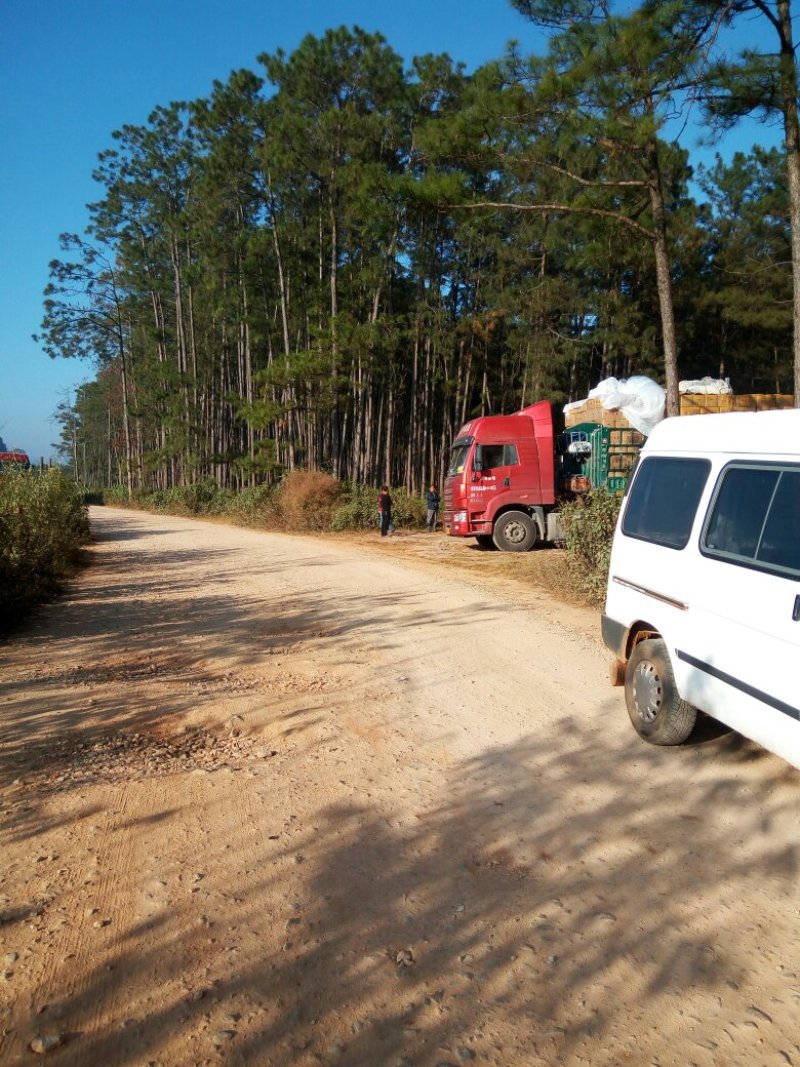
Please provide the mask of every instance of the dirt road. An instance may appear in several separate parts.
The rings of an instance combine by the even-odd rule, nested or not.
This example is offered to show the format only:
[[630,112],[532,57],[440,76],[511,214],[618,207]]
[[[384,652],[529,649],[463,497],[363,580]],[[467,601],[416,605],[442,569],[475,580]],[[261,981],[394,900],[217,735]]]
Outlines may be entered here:
[[72,1065],[219,1064],[433,1067],[440,1065],[800,1065],[799,991],[798,772],[733,734],[715,735],[676,751],[642,746],[627,723],[619,690],[611,690],[594,614],[558,606],[532,587],[511,583],[489,555],[468,573],[446,565],[469,547],[422,534],[369,545],[259,533],[179,519],[100,509],[93,512],[93,564],[24,631],[0,646],[0,790],[3,824],[0,911],[2,946],[0,1063]]

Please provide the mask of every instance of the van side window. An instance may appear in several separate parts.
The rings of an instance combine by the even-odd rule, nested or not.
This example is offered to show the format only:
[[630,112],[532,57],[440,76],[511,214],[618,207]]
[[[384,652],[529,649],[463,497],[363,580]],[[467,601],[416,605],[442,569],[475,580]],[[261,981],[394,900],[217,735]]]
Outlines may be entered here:
[[800,470],[782,472],[766,521],[757,559],[761,562],[785,569],[800,577]]
[[779,477],[778,470],[754,468],[729,468],[722,480],[704,538],[704,547],[712,551],[745,557],[752,559],[756,556],[766,515]]
[[647,457],[640,464],[630,491],[622,525],[622,532],[628,536],[679,550],[684,548],[689,540],[699,501],[708,478],[711,464],[708,460],[697,458],[659,457]]
[[800,468],[783,468],[776,466],[732,465],[724,471],[702,542],[704,554],[773,571],[786,572],[790,575],[800,577]]

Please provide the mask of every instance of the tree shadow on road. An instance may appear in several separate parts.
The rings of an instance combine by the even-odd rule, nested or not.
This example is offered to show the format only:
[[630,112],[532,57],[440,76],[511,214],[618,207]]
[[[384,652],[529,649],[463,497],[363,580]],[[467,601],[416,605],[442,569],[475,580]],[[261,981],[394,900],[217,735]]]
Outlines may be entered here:
[[[185,1038],[186,1062],[221,1062],[211,1035],[225,1043],[221,1063],[373,1064],[514,1063],[648,1062],[676,1047],[692,1047],[697,1064],[714,1063],[734,1034],[740,1058],[782,1048],[793,1029],[791,1002],[772,1004],[767,1046],[763,1030],[741,1030],[755,994],[748,977],[752,951],[769,952],[757,930],[737,928],[735,901],[754,879],[783,891],[796,887],[798,848],[774,842],[760,820],[768,812],[771,824],[793,816],[797,785],[770,756],[757,776],[739,777],[733,752],[729,777],[698,781],[693,753],[679,755],[672,771],[652,766],[653,792],[643,787],[633,759],[572,718],[553,745],[530,738],[455,765],[453,801],[415,811],[406,796],[398,811],[346,802],[323,806],[310,824],[277,836],[265,810],[240,828],[237,886],[215,884],[214,872],[229,841],[212,840],[203,856],[205,937],[197,937],[198,907],[174,902],[154,919],[120,934],[81,990],[65,998],[62,1015],[79,1030],[98,1004],[126,1006],[128,1029],[119,1017],[107,1031],[83,1032],[53,1062],[133,1064]],[[156,985],[167,992],[155,1011],[132,994]],[[259,911],[263,899],[284,901],[272,914]]]
[[[677,750],[657,750],[604,730],[604,716],[621,714],[614,699],[590,719],[557,707],[559,728],[447,763],[443,786],[424,791],[399,758],[393,780],[377,785],[369,803],[350,785],[333,801],[314,792],[321,761],[339,759],[334,746],[182,778],[186,801],[181,812],[139,781],[119,787],[119,810],[105,811],[115,848],[143,864],[125,875],[146,903],[81,943],[87,974],[75,980],[71,960],[53,961],[40,1000],[57,1006],[57,1014],[16,1005],[17,1035],[52,1026],[73,1037],[47,1058],[59,1065],[218,1064],[434,1067],[441,1064],[533,1064],[765,1063],[795,1054],[794,972],[787,966],[785,991],[762,1002],[761,979],[793,953],[799,850],[787,828],[796,826],[797,773],[734,734]],[[160,553],[151,592],[171,591],[157,616],[140,586],[127,590],[124,563],[109,556],[100,587],[71,592],[59,621],[62,660],[38,672],[34,661],[22,697],[14,680],[2,682],[0,701],[12,694],[16,705],[0,750],[2,783],[7,784],[30,749],[70,732],[92,741],[111,730],[135,731],[158,720],[160,686],[169,686],[173,730],[204,700],[198,686],[223,678],[226,663],[244,667],[271,642],[334,643],[345,662],[368,631],[388,650],[393,640],[384,616],[398,601],[378,595],[366,605],[317,594],[228,604],[226,555],[207,553],[220,585],[199,591],[181,577],[181,556]],[[30,842],[59,824],[53,801],[82,790],[67,777],[31,798],[9,834]],[[461,621],[410,590],[403,606],[407,627],[435,618],[445,628]],[[310,705],[266,689],[260,698],[292,729],[302,726]],[[108,894],[117,872],[111,862],[86,889],[72,890],[70,918],[78,941],[84,894]],[[162,679],[148,677],[146,654],[161,645],[179,657]],[[89,635],[97,650],[88,664],[68,663],[71,634]],[[103,695],[104,680],[126,682],[124,708]],[[36,909],[32,903],[5,916],[8,926],[29,921]],[[298,812],[278,819],[275,812],[294,787]],[[165,840],[176,853],[169,878],[160,876]],[[190,661],[196,633],[204,634],[204,663]],[[45,921],[56,910],[56,897],[35,905]],[[14,1046],[15,1062],[27,1062],[21,1035]],[[419,751],[405,753],[419,768],[428,757]],[[90,707],[84,682],[101,695]],[[136,631],[143,632],[144,661],[135,645]],[[171,825],[181,817],[182,833],[170,838]],[[70,770],[66,751],[54,772]],[[324,712],[337,714],[335,691]],[[44,652],[45,632],[31,646]]]

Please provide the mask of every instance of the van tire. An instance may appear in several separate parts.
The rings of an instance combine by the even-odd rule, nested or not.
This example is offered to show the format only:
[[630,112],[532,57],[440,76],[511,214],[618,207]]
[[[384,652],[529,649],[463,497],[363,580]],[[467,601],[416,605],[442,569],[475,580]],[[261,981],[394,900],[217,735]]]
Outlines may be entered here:
[[698,710],[679,696],[667,647],[661,638],[653,638],[639,642],[635,647],[625,670],[625,693],[627,709],[632,723],[640,737],[654,745],[679,745],[688,739],[695,725]]
[[494,542],[492,535],[486,534],[476,535],[476,541],[480,548],[490,551],[494,551],[497,547]]
[[494,544],[500,551],[521,552],[528,551],[534,547],[538,539],[538,528],[534,520],[525,511],[510,511],[501,515],[494,524],[493,538]]

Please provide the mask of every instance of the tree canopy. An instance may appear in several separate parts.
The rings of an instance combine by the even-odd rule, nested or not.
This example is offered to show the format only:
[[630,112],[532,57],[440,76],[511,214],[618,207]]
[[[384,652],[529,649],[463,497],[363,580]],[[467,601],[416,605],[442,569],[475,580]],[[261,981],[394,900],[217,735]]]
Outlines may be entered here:
[[678,378],[722,374],[740,391],[791,392],[794,387],[791,177],[786,151],[758,149],[705,169],[693,183],[690,155],[666,137],[667,124],[692,93],[719,100],[734,74],[710,63],[709,36],[724,16],[710,3],[643,4],[621,17],[602,2],[515,0],[515,6],[551,33],[547,55],[527,58],[515,52],[470,74],[445,54],[415,57],[407,67],[381,35],[343,27],[303,41],[293,53],[259,56],[260,72],[238,70],[201,100],[160,105],[142,126],[124,125],[100,156],[95,174],[100,190],[87,233],[62,237],[63,259],[52,263],[40,340],[51,356],[91,358],[98,372],[61,416],[67,456],[88,484],[164,488],[211,478],[220,486],[240,489],[301,466],[329,470],[341,478],[418,489],[443,477],[449,445],[460,424],[476,414],[508,412],[541,398],[558,405],[580,398],[602,377],[646,374],[666,383],[674,408]]

